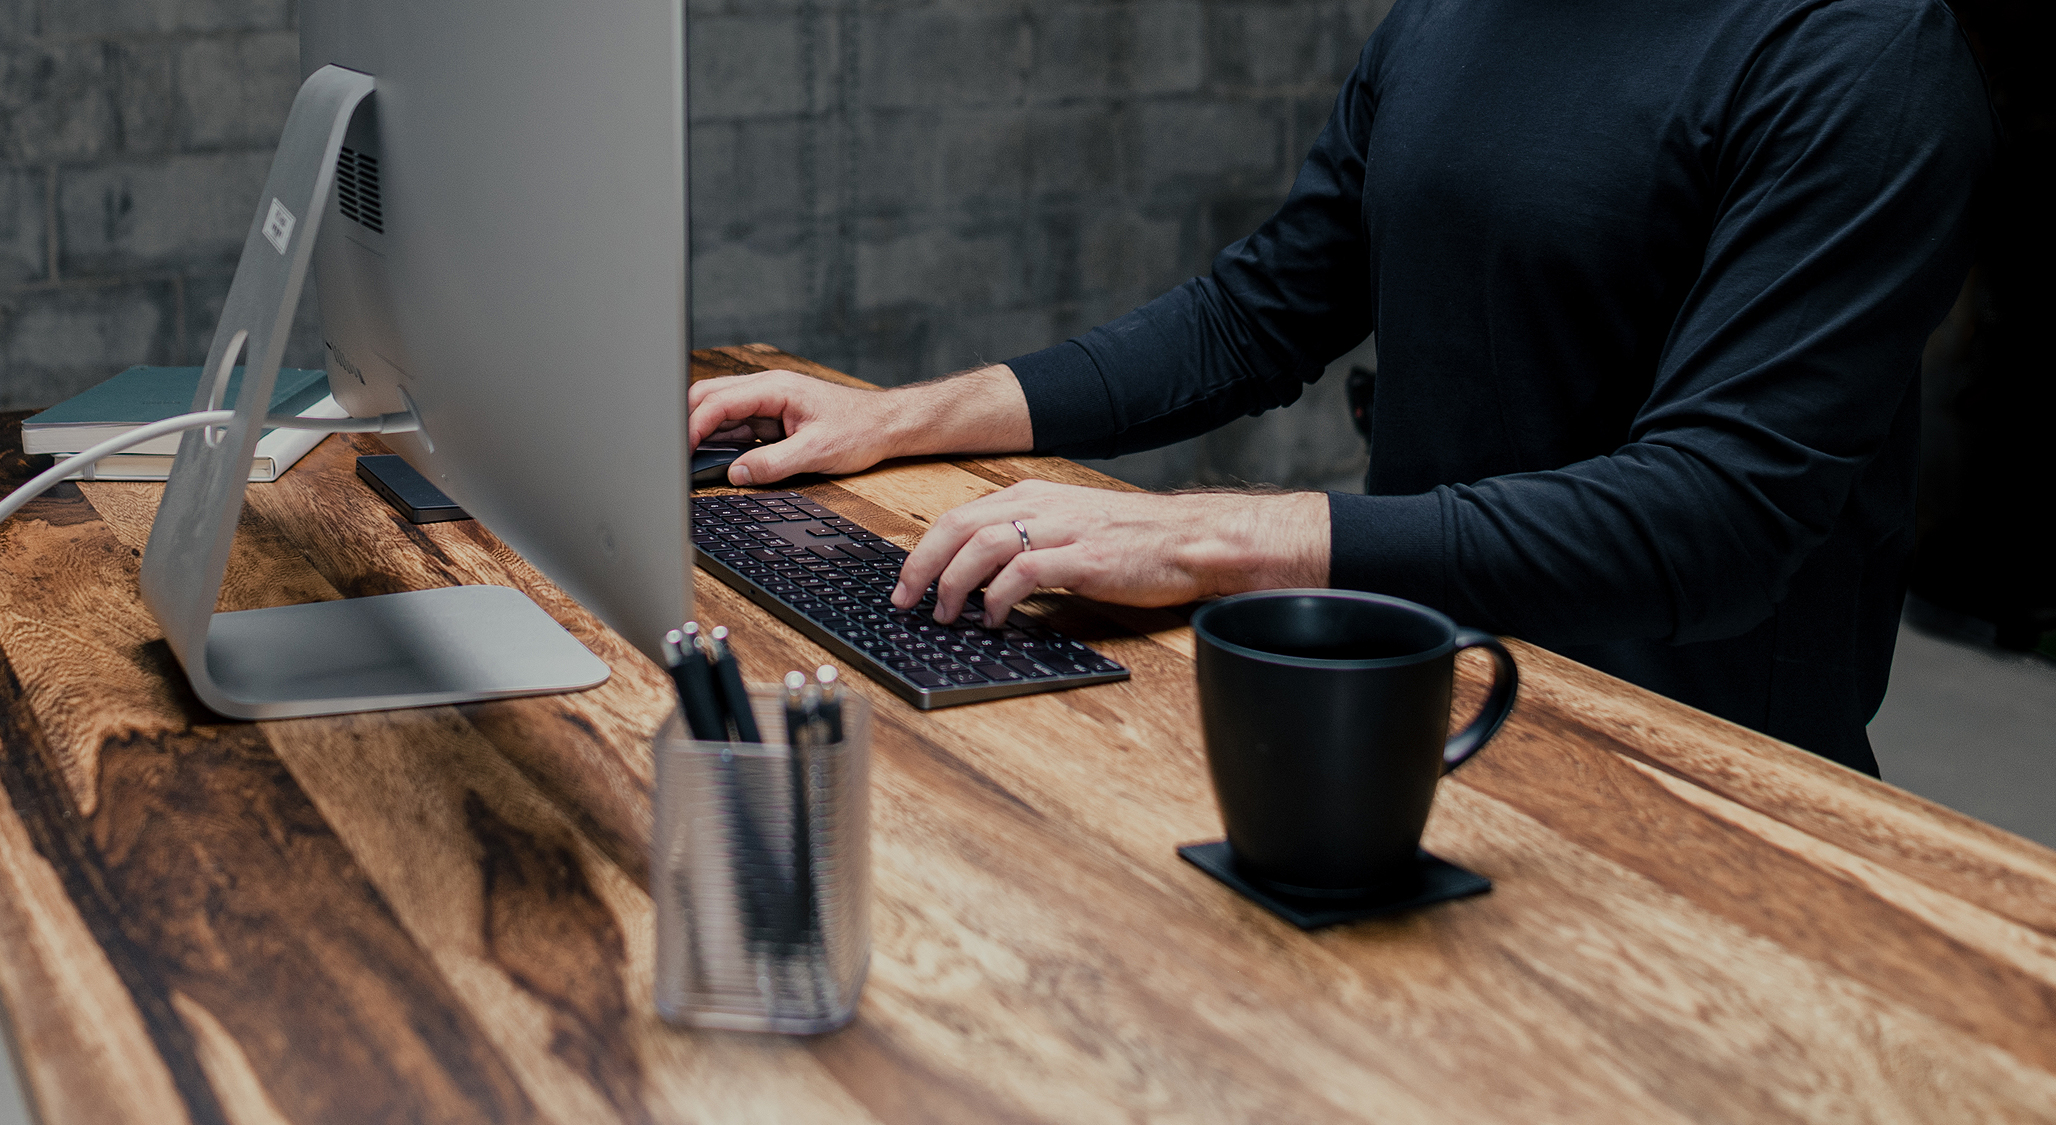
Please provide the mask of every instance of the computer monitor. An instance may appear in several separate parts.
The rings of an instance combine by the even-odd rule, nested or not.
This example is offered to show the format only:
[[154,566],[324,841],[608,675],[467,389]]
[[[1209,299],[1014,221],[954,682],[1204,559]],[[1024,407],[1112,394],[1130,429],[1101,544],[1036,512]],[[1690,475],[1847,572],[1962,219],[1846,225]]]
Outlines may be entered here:
[[691,615],[685,431],[689,340],[683,12],[678,0],[619,0],[598,6],[534,0],[303,0],[300,9],[302,78],[329,64],[370,75],[377,85],[350,122],[312,261],[330,386],[338,402],[358,417],[414,410],[422,430],[385,439],[401,456],[546,575],[645,652],[657,657],[663,634]]
[[[227,715],[262,719],[587,688],[607,678],[607,667],[518,591],[472,586],[217,614],[214,609],[248,469],[303,278],[314,273],[331,391],[357,418],[376,418],[396,451],[538,569],[646,653],[660,657],[662,635],[691,614],[686,393],[689,360],[684,15],[679,0],[623,0],[596,7],[541,0],[302,0],[302,81],[206,361],[216,386],[245,351],[249,364],[233,422],[185,435],[142,562],[142,592],[203,702]],[[196,411],[220,405],[204,380]]]

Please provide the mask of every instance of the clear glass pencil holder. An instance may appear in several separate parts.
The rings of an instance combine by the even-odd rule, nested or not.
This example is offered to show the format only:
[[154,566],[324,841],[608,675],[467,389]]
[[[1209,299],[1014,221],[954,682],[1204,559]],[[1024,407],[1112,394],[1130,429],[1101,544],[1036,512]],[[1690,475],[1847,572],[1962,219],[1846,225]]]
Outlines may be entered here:
[[752,709],[765,740],[762,744],[696,741],[675,710],[655,741],[656,809],[651,875],[657,925],[655,1002],[664,1019],[689,1026],[816,1035],[845,1025],[854,1015],[869,963],[869,707],[847,689],[841,693],[841,741],[796,752],[787,742],[783,692],[771,685],[751,685]]

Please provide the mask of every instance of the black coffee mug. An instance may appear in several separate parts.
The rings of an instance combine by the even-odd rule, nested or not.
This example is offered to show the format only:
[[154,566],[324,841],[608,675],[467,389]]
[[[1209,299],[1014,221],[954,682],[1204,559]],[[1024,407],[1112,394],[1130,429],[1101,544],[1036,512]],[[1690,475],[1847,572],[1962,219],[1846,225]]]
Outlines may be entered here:
[[[1409,878],[1438,778],[1471,757],[1501,727],[1516,697],[1517,675],[1511,655],[1493,635],[1456,625],[1440,612],[1401,599],[1349,590],[1270,590],[1230,597],[1203,606],[1191,619],[1197,638],[1197,677],[1208,763],[1238,872],[1283,892],[1317,897],[1359,893]],[[1448,730],[1456,653],[1472,646],[1490,651],[1496,664],[1492,687],[1478,716],[1452,737]]]

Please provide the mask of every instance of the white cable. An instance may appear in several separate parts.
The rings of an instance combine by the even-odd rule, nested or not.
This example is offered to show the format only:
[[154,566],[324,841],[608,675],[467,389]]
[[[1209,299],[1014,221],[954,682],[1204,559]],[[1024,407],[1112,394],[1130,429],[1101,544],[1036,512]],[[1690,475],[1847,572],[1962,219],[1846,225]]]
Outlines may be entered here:
[[214,410],[179,415],[131,430],[63,460],[19,487],[0,501],[0,522],[12,516],[17,510],[49,488],[91,464],[162,436],[208,425],[225,425],[235,418],[234,410]]
[[[200,427],[228,425],[236,416],[235,410],[212,410],[179,415],[133,429],[61,460],[0,500],[0,522],[51,487],[103,459],[164,436]],[[268,416],[264,423],[267,427],[322,431],[332,433],[394,433],[418,431],[420,422],[412,413],[402,412],[367,418],[320,419],[291,416]]]

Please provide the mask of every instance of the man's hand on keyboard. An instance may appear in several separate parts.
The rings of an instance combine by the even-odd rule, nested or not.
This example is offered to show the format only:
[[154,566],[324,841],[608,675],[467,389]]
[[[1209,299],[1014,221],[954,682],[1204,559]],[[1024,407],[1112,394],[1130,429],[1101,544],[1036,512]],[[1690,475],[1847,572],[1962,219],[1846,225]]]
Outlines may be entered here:
[[1012,452],[1029,449],[1033,441],[1026,401],[1010,369],[997,365],[935,381],[887,390],[854,388],[783,370],[700,380],[689,391],[689,441],[695,449],[702,440],[758,440],[772,442],[744,454],[729,467],[729,482],[741,486],[764,485],[801,473],[852,474],[888,458],[931,454]]
[[[1326,586],[1328,577],[1329,519],[1327,498],[1319,493],[1206,492],[1174,494],[1121,492],[1028,480],[956,508],[939,518],[904,564],[892,601],[902,608],[914,605],[930,582],[937,582],[937,621],[951,621],[962,610],[966,593],[985,585],[986,622],[1004,621],[1010,608],[1038,588],[1060,588],[1108,602],[1155,607],[1254,589]],[[1023,529],[1033,549],[1023,550]]]

